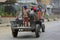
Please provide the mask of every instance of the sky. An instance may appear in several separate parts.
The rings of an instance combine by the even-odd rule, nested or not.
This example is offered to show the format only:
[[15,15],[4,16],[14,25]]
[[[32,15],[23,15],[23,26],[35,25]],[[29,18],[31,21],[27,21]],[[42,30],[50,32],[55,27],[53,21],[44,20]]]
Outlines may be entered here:
[[17,1],[24,2],[36,2],[36,0],[19,0]]
[[[36,0],[19,0],[17,1],[26,2],[36,2]],[[7,0],[0,0],[0,2],[5,2]]]

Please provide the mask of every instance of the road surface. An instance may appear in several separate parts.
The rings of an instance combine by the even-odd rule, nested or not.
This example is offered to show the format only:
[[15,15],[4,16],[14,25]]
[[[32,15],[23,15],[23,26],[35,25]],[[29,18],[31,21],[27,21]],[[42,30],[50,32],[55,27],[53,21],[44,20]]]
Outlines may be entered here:
[[45,23],[46,29],[44,33],[42,31],[39,38],[35,38],[34,34],[35,36],[35,34],[31,32],[19,32],[18,37],[17,38],[13,38],[12,36],[10,27],[0,27],[0,40],[60,40],[60,21],[56,21],[52,22],[47,22]]

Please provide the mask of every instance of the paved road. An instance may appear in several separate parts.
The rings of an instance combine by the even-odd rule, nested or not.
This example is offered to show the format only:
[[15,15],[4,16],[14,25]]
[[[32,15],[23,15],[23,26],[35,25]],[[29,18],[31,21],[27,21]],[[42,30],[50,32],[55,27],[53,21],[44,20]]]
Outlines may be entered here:
[[46,27],[46,32],[40,34],[42,35],[38,38],[35,38],[34,33],[30,32],[23,32],[25,33],[21,32],[19,33],[17,38],[13,38],[11,34],[11,30],[10,27],[0,27],[0,40],[60,40],[60,21],[57,21],[53,22],[47,22],[45,23]]

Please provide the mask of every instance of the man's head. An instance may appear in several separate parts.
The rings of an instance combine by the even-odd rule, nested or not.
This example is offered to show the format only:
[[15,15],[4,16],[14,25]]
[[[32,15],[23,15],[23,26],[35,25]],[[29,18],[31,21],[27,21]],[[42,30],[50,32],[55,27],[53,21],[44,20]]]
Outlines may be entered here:
[[36,7],[33,7],[34,12],[36,12]]

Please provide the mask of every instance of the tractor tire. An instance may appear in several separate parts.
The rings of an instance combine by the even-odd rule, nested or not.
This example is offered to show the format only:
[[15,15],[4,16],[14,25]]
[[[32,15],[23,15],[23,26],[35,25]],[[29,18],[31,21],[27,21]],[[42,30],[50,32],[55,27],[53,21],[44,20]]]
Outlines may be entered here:
[[39,26],[41,25],[37,24],[36,25],[35,31],[36,37],[37,39],[40,35],[38,34],[40,33],[39,30],[40,32]]
[[13,37],[17,37],[18,33],[18,30],[16,29],[13,31],[12,29],[12,35]]
[[43,23],[42,28],[42,32],[45,32],[45,25]]

